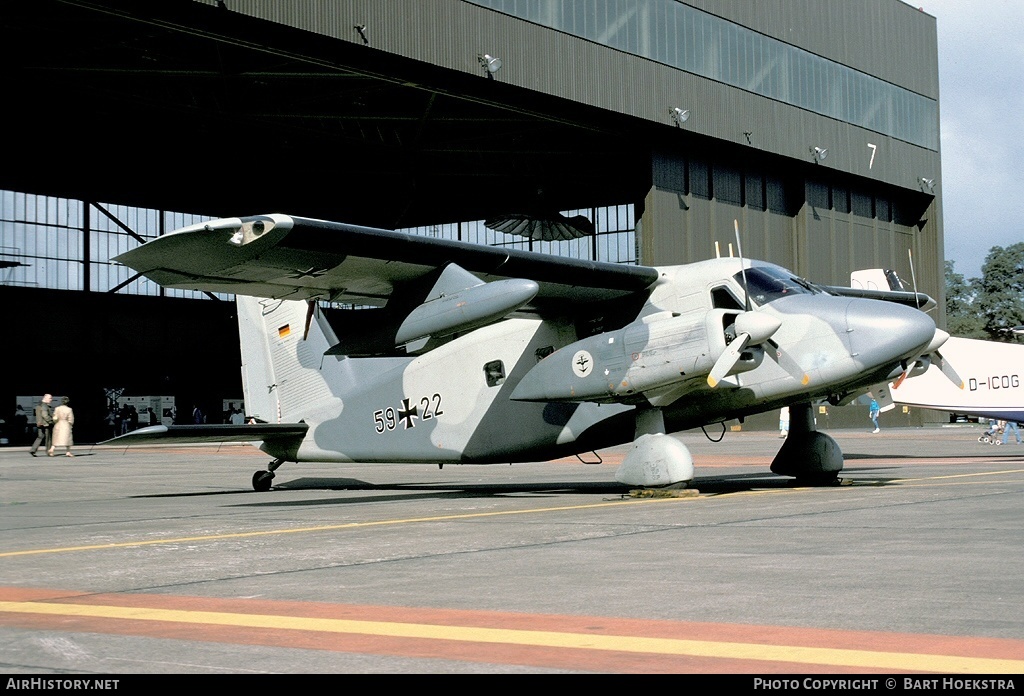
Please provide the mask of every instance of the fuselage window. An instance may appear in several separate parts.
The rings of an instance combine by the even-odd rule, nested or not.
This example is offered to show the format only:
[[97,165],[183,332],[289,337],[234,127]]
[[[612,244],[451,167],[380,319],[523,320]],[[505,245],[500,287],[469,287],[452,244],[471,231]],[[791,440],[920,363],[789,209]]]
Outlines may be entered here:
[[484,372],[488,387],[498,386],[504,383],[505,377],[503,362],[499,360],[486,363],[484,367]]
[[742,303],[724,286],[720,286],[712,289],[711,293],[712,303],[714,308],[723,309],[737,309],[741,310],[744,308]]

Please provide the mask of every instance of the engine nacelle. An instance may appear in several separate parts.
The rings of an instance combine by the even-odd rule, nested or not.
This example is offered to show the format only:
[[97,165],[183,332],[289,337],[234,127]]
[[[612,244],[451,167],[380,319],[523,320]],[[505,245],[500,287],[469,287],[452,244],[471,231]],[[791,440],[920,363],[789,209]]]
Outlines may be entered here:
[[488,283],[484,283],[455,292],[448,293],[419,305],[403,321],[396,332],[395,343],[400,344],[428,336],[445,336],[456,332],[474,329],[502,318],[531,301],[539,291],[539,286],[535,281],[524,279],[506,279]]
[[[513,391],[511,399],[524,401],[564,401],[633,402],[641,400],[643,392],[692,379],[705,377],[727,345],[727,337],[738,313],[725,310],[714,311],[684,316],[656,315],[633,323],[619,330],[598,334],[573,343],[549,355],[527,373]],[[763,358],[763,351],[755,346],[745,351],[730,375],[756,368]]]

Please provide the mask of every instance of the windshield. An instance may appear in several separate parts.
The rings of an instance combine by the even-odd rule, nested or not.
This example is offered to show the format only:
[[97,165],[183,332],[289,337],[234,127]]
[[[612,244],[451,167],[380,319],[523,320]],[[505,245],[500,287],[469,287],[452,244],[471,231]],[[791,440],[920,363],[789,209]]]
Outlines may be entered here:
[[[779,298],[795,294],[815,294],[820,292],[807,281],[795,276],[790,272],[780,267],[764,266],[750,268],[745,271],[747,286],[751,301],[759,305],[763,305]],[[743,271],[734,275],[736,282],[743,286]]]

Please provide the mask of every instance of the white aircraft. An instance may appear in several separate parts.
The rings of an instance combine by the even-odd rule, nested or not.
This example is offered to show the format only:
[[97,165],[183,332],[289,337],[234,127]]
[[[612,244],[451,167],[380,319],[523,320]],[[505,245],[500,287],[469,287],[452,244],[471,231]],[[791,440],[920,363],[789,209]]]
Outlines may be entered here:
[[1021,379],[1024,372],[1024,345],[954,337],[950,337],[942,347],[942,355],[957,367],[964,380],[964,389],[957,389],[937,366],[930,365],[920,374],[910,377],[897,386],[893,382],[888,392],[895,403],[949,412],[1011,421],[1024,422],[1024,384]]
[[[872,390],[883,411],[892,409],[896,403],[947,412],[1019,422],[1024,421],[1024,385],[1021,378],[1024,367],[1024,345],[966,338],[951,337],[942,345],[942,356],[947,362],[937,362],[934,356],[921,358],[909,371],[892,382],[878,385]],[[865,269],[851,274],[851,287],[869,291],[906,290],[905,283],[892,271],[880,269]],[[963,378],[959,384],[942,370],[955,363],[958,372]]]
[[[769,263],[731,258],[661,268],[583,261],[277,214],[217,220],[182,228],[116,258],[165,287],[236,293],[246,407],[259,422],[252,425],[152,426],[121,437],[116,441],[256,441],[275,460],[252,476],[255,490],[266,490],[283,461],[478,464],[544,460],[633,442],[615,479],[630,486],[684,486],[694,478],[689,449],[668,434],[790,405],[791,429],[770,470],[810,483],[834,483],[844,463],[836,441],[814,428],[812,401],[847,402],[935,352],[946,339],[909,293],[888,293],[885,297],[914,305],[851,297],[851,288],[821,288]],[[322,302],[358,304],[362,309],[323,308]]]

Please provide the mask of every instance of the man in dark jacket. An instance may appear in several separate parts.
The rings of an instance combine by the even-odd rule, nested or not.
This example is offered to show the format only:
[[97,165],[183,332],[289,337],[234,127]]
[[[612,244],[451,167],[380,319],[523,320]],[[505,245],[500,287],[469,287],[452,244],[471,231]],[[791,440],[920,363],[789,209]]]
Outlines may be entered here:
[[50,404],[52,400],[52,394],[45,394],[35,408],[35,413],[37,429],[37,436],[29,451],[34,458],[37,451],[41,444],[44,444],[44,448],[48,451],[51,446],[52,439],[53,419],[53,414]]

